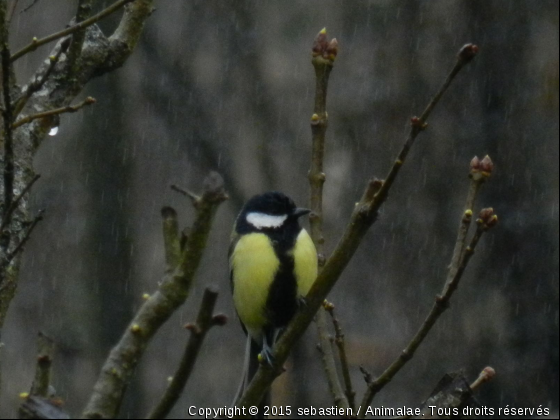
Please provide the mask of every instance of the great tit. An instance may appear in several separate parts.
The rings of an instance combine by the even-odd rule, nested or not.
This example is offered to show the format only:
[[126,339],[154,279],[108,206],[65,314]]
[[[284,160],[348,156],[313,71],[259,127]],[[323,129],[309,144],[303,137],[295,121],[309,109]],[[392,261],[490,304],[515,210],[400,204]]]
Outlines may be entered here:
[[279,334],[292,318],[317,277],[318,266],[316,249],[307,231],[300,226],[299,219],[311,210],[296,207],[294,201],[281,192],[268,192],[253,197],[244,205],[236,220],[232,235],[229,256],[230,278],[234,304],[243,328],[247,335],[247,343],[243,377],[234,402],[236,402],[258,368],[259,364],[259,353],[264,363],[272,364],[272,347]]

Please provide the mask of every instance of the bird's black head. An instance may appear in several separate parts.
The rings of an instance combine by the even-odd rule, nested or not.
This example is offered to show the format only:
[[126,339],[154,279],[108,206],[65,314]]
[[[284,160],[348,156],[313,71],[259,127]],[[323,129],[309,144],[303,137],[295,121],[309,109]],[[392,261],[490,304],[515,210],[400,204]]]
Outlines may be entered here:
[[248,200],[237,219],[237,233],[243,233],[251,231],[277,230],[290,225],[299,227],[298,218],[310,212],[307,209],[297,208],[293,200],[281,192],[272,191],[257,195]]
[[248,212],[256,212],[271,215],[286,215],[290,214],[295,210],[296,206],[293,200],[281,192],[272,191],[257,195],[248,200],[243,209]]

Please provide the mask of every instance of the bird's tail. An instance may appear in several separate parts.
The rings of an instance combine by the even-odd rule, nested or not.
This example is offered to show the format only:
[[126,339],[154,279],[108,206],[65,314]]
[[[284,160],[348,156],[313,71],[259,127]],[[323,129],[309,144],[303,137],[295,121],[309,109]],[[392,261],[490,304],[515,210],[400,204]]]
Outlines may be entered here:
[[[261,350],[258,344],[253,341],[249,335],[247,335],[247,339],[244,363],[241,381],[232,404],[233,407],[238,403],[245,390],[256,373],[259,367],[259,355]],[[270,406],[270,391],[267,391],[259,407],[259,415],[255,418],[264,418],[263,414],[264,406]]]

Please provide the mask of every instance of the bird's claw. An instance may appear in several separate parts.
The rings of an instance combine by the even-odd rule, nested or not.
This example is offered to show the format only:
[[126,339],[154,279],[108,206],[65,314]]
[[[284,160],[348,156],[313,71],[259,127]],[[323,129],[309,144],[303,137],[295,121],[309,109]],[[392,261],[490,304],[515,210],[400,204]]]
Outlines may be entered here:
[[272,353],[272,349],[269,347],[265,347],[267,348],[263,348],[262,352],[259,355],[259,361],[261,364],[265,364],[269,366],[273,366],[275,359]]

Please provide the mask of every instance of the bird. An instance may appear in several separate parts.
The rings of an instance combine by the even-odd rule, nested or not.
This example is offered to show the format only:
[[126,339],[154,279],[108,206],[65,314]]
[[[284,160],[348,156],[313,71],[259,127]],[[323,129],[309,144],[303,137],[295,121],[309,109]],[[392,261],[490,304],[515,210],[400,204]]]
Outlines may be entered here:
[[272,365],[274,361],[272,353],[272,347],[280,334],[294,316],[300,306],[305,303],[305,298],[317,277],[318,267],[317,251],[309,234],[300,224],[300,218],[310,213],[309,209],[297,207],[292,199],[279,191],[270,191],[253,197],[246,202],[236,219],[231,237],[229,252],[230,280],[234,305],[243,329],[247,336],[243,374],[233,405],[237,402],[257,370],[260,362]]

